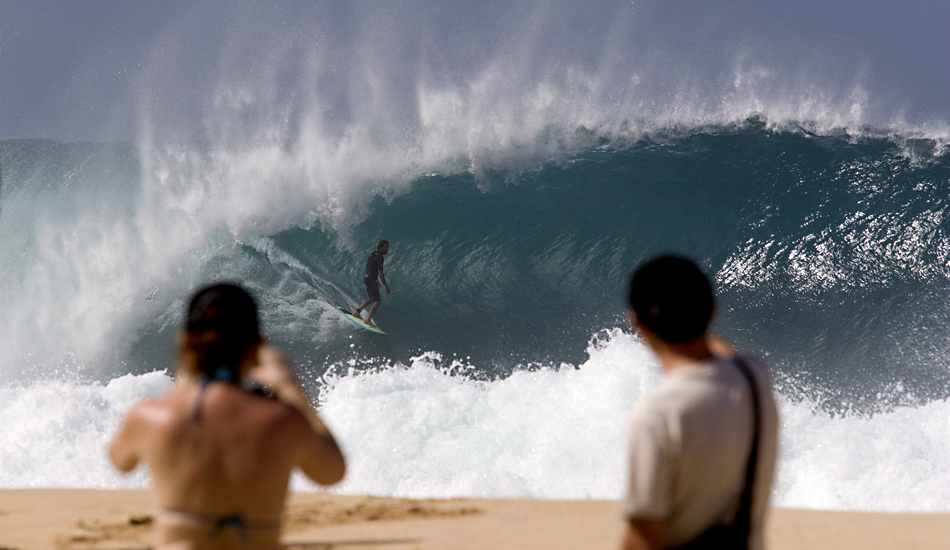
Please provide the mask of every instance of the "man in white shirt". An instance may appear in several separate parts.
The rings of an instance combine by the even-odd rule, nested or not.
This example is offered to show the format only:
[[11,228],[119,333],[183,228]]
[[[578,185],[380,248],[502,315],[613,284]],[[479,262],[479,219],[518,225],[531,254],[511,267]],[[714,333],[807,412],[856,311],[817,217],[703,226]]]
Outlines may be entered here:
[[[775,469],[778,433],[777,411],[766,366],[754,358],[735,355],[725,343],[706,334],[715,306],[709,281],[691,261],[667,255],[647,263],[634,274],[629,288],[630,321],[656,355],[664,373],[657,390],[637,404],[630,420],[627,491],[620,507],[629,524],[623,542],[623,550],[674,548],[763,548],[763,524]],[[750,390],[754,379],[755,393]]]

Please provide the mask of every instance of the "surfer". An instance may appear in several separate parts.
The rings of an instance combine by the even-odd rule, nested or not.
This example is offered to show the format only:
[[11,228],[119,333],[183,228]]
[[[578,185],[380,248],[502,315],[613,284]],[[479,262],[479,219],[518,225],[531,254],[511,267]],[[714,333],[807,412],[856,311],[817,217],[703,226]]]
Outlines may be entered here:
[[389,246],[388,240],[380,240],[377,246],[377,250],[370,255],[367,260],[364,281],[368,294],[368,298],[361,303],[354,311],[354,315],[361,318],[361,312],[366,306],[371,305],[364,323],[370,326],[375,327],[371,319],[381,303],[381,298],[379,290],[381,284],[385,287],[386,293],[390,293],[390,288],[385,279],[383,269],[384,255],[388,254]]
[[777,410],[765,364],[751,357],[737,355],[727,344],[706,334],[715,306],[710,284],[703,273],[690,260],[667,256],[649,262],[633,275],[629,290],[629,321],[658,358],[663,378],[652,394],[639,401],[630,418],[628,433],[628,482],[621,509],[628,522],[623,550],[671,548],[763,548],[763,523],[776,463],[778,430]]
[[177,378],[174,388],[162,397],[142,401],[132,408],[108,449],[110,458],[119,471],[130,472],[141,462],[147,463],[158,505],[156,548],[219,549],[224,548],[279,549],[280,522],[292,470],[297,467],[318,484],[331,485],[342,479],[345,469],[344,459],[333,437],[312,407],[300,380],[286,358],[263,340],[259,333],[256,307],[252,298],[238,286],[219,284],[200,290],[190,302],[185,329],[177,334],[178,352]]

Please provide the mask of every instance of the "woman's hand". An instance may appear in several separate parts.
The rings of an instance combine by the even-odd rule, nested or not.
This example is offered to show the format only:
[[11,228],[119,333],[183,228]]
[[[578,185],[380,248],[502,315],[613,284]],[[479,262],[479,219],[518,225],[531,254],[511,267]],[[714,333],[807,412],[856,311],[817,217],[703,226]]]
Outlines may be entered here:
[[282,393],[286,395],[289,392],[303,392],[303,388],[299,378],[286,356],[277,349],[265,343],[258,348],[257,355],[257,362],[247,371],[247,377],[273,390],[279,397]]

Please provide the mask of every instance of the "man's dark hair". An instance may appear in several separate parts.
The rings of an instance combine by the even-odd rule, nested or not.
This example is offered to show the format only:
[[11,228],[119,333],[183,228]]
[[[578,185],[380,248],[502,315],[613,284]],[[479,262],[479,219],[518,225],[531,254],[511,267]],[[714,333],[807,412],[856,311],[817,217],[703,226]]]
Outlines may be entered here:
[[377,249],[377,250],[381,250],[384,246],[388,245],[390,243],[386,240],[381,240],[378,242]]
[[677,256],[661,256],[640,267],[631,278],[628,301],[641,323],[664,340],[673,343],[683,343],[695,339],[704,333],[711,319],[714,305],[714,300],[711,286],[704,274],[692,261]]
[[232,372],[232,380],[237,381],[240,362],[246,351],[261,340],[257,310],[254,300],[245,290],[235,285],[222,283],[201,289],[191,299],[187,313],[186,328],[189,348],[196,354],[196,369],[210,377],[222,367]]

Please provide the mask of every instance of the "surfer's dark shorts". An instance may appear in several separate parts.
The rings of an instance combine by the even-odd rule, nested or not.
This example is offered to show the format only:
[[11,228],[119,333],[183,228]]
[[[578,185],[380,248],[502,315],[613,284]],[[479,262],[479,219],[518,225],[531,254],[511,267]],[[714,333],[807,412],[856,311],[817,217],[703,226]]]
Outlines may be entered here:
[[378,280],[374,279],[364,279],[369,299],[373,302],[380,302],[381,300]]

